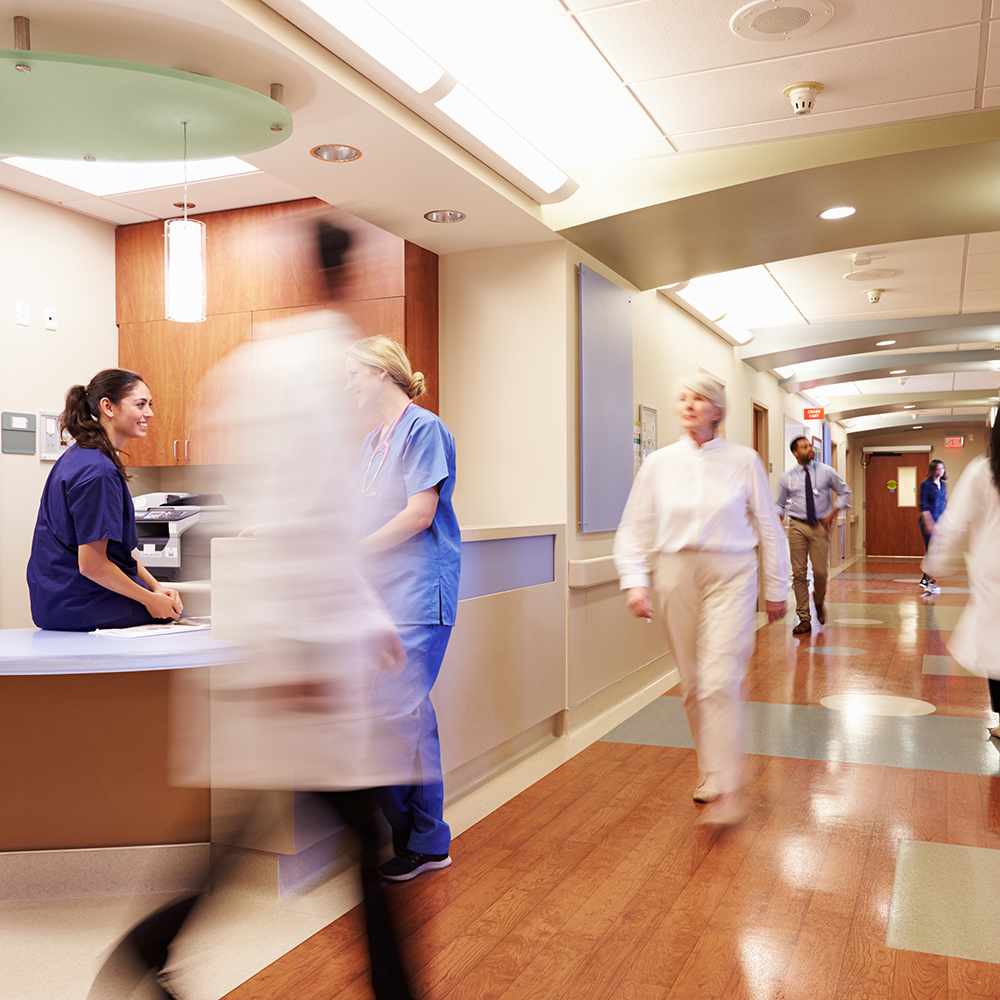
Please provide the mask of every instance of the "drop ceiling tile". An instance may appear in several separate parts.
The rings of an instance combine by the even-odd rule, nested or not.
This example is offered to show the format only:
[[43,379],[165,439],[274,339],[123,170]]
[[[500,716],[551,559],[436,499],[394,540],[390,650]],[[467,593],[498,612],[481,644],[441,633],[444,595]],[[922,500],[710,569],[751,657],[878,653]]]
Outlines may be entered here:
[[1000,87],[990,87],[984,88],[982,105],[984,108],[1000,106]]
[[1000,291],[1000,271],[987,271],[989,272],[973,273],[967,274],[965,282],[965,289],[966,293],[973,291]]
[[984,86],[988,88],[1000,86],[1000,21],[991,21],[989,26],[986,68]]
[[962,372],[955,373],[955,390],[980,390],[997,389],[1000,385],[1000,371]]
[[[653,0],[579,14],[581,22],[627,81],[650,80],[669,75],[696,72],[707,68],[758,63],[830,49],[837,49],[839,66],[849,65],[854,59],[853,45],[876,40],[972,23],[977,55],[972,60],[973,78],[977,67],[979,22],[982,14],[980,0],[951,0],[947,3],[915,3],[910,0],[882,0],[878,3],[837,5],[837,13],[824,28],[790,42],[753,42],[736,36],[729,28],[729,19],[741,5],[739,0],[703,0],[695,5],[679,0]],[[824,79],[810,74],[790,76],[781,86],[803,79]],[[917,72],[927,68],[917,63]]]
[[960,407],[952,408],[951,415],[962,416],[969,416],[983,414],[986,412],[987,408],[982,405],[975,407]]
[[1000,311],[1000,292],[992,290],[972,290],[965,293],[963,301],[962,314],[972,314],[978,312],[991,312]]
[[[632,84],[637,95],[668,134],[676,135],[769,122],[795,123],[802,132],[827,130],[822,121],[824,115],[944,97],[953,102],[957,95],[975,90],[978,55],[978,28],[964,27],[851,47],[849,61],[841,51],[789,56],[763,63],[717,69]],[[782,91],[789,83],[804,79],[821,80],[828,88],[817,98],[816,111],[807,116],[794,116]],[[896,110],[893,116],[913,117],[909,108]]]
[[787,118],[690,133],[671,133],[671,140],[679,151],[685,152],[795,137],[802,135],[824,134],[849,129],[856,129],[917,119],[941,117],[973,111],[975,107],[975,91],[969,91],[828,113],[813,113],[808,116],[796,117],[789,113]]
[[992,273],[1000,273],[1000,251],[992,252],[970,252],[966,266],[966,272],[970,275],[974,274],[978,275]]
[[830,262],[825,267],[789,266],[789,262],[768,266],[778,283],[791,294],[812,289],[840,289],[844,296],[863,293],[869,287],[892,287],[898,290],[919,289],[928,281],[949,281],[957,292],[960,285],[963,260],[960,252],[947,257],[905,261],[894,259],[875,260],[859,270],[885,269],[895,271],[893,275],[859,281],[845,279],[844,275],[849,273],[850,262]]
[[1000,232],[991,232],[987,233],[974,233],[969,235],[969,245],[970,263],[973,255],[988,254],[996,254],[1000,255]]
[[855,382],[847,382],[834,385],[829,385],[824,387],[824,394],[832,398],[843,396],[855,396],[860,394],[860,390]]
[[117,225],[124,225],[152,221],[158,217],[138,210],[117,204],[109,200],[95,197],[88,195],[76,200],[61,203],[62,207]]
[[906,393],[935,393],[952,391],[953,387],[954,375],[950,373],[934,374],[915,375],[906,377],[903,385],[899,384],[897,377],[869,379],[857,382],[863,395],[870,395]]

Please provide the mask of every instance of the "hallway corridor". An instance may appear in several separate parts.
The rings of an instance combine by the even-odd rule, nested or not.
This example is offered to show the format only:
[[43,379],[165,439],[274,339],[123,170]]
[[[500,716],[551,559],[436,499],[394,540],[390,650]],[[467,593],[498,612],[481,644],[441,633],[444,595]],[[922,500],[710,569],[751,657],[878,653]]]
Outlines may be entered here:
[[[427,1000],[692,1000],[696,998],[943,998],[1000,997],[1000,941],[992,905],[1000,883],[1000,748],[984,731],[992,722],[985,680],[967,675],[948,657],[944,642],[967,597],[965,576],[947,580],[937,598],[921,598],[915,560],[857,561],[829,582],[826,626],[793,638],[794,611],[784,623],[761,628],[747,681],[746,784],[748,815],[742,826],[721,831],[696,825],[700,807],[691,801],[698,770],[675,688],[458,837],[452,848],[453,866],[388,889],[400,906],[400,934],[408,944],[418,996]],[[368,997],[360,914],[357,907],[229,994],[226,1000],[344,1000]]]

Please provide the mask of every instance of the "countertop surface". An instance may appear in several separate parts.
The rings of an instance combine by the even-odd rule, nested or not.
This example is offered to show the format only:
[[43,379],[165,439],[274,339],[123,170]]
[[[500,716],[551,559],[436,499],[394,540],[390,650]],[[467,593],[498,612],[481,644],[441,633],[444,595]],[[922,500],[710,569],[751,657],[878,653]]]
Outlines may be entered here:
[[115,638],[78,632],[31,629],[0,629],[0,675],[32,675],[118,672],[177,669],[236,662],[244,657],[245,647],[239,642],[213,639],[209,630],[138,638]]

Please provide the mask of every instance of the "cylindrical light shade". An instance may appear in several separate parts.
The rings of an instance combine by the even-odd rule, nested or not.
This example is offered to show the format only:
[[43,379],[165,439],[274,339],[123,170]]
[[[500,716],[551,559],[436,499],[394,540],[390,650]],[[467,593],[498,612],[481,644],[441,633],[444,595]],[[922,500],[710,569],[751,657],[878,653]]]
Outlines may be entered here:
[[176,219],[165,222],[165,305],[166,319],[178,322],[201,322],[206,320],[206,228],[204,224],[195,220]]

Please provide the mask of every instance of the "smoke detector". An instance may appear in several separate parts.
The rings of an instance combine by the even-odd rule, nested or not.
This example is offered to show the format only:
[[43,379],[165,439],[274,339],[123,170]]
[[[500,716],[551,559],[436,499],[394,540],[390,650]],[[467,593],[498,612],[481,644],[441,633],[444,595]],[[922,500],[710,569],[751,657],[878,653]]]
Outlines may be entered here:
[[871,303],[875,304],[879,302],[884,291],[884,289],[878,288],[867,289],[865,293]]
[[815,81],[807,81],[794,84],[784,88],[782,94],[790,99],[794,114],[799,115],[809,114],[814,106],[816,96],[825,89],[823,84]]
[[770,42],[783,42],[812,33],[827,24],[834,14],[833,4],[821,0],[759,0],[741,7],[730,17],[730,29],[735,35],[748,40]]

